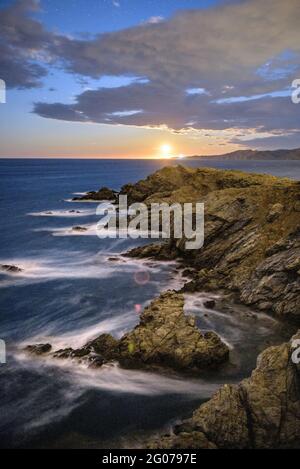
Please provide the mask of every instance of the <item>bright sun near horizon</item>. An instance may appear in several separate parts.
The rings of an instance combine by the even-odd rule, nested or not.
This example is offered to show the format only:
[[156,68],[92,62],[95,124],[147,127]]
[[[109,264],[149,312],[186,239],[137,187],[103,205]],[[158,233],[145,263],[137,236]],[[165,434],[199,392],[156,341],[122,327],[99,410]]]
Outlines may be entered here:
[[171,157],[172,147],[170,144],[166,143],[160,146],[161,157],[165,158],[169,158]]

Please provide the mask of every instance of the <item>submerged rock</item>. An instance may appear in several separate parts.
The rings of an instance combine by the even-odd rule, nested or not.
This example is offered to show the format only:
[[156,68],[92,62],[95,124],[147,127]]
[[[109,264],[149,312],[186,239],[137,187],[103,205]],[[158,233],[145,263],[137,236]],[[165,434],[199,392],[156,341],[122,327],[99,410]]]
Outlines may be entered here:
[[205,307],[209,309],[210,309],[214,308],[216,303],[215,304],[215,300],[211,299],[207,299],[209,300],[204,300],[203,304],[204,306]]
[[50,352],[52,348],[51,344],[47,343],[46,344],[42,344],[28,345],[25,349],[25,351],[35,355],[42,355]]
[[294,349],[293,344],[300,340],[300,330],[288,343],[266,349],[258,358],[257,365],[250,378],[244,380],[238,385],[225,385],[207,402],[199,407],[190,419],[175,428],[174,434],[149,441],[149,448],[236,448],[300,448],[300,365],[295,363],[293,357]]
[[97,191],[90,191],[85,194],[79,197],[75,197],[71,200],[77,201],[94,200],[101,201],[103,200],[116,201],[117,193],[113,190],[106,187],[103,187]]
[[24,270],[19,267],[14,265],[5,264],[1,264],[3,265],[0,265],[0,269],[7,272],[14,273],[19,273],[23,271]]
[[73,231],[84,232],[88,230],[86,227],[79,226],[76,226],[72,227],[72,229]]

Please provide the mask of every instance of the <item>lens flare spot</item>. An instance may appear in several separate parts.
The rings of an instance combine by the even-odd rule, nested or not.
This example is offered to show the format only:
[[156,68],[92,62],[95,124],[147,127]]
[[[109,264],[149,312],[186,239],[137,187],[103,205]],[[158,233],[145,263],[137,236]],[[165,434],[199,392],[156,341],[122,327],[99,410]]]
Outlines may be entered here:
[[135,344],[132,342],[131,341],[128,345],[128,351],[131,355],[135,350]]
[[140,285],[144,285],[148,283],[150,279],[150,275],[148,271],[144,271],[142,269],[141,271],[137,271],[134,275],[134,279],[137,284]]

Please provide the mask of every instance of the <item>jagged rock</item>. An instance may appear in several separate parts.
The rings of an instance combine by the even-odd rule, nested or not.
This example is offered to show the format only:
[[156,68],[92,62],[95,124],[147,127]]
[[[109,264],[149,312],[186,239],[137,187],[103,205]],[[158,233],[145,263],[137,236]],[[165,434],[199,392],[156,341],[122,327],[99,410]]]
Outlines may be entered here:
[[99,356],[95,356],[89,355],[87,358],[88,363],[90,368],[99,368],[105,363],[106,363],[105,359]]
[[281,240],[269,249],[267,256],[256,268],[249,281],[245,284],[241,290],[241,298],[244,303],[248,305],[253,305],[257,307],[261,310],[271,310],[278,316],[294,321],[299,321],[300,301],[300,239],[299,232],[297,231],[286,240]]
[[85,347],[96,354],[101,356],[107,360],[114,360],[118,358],[119,352],[118,348],[119,344],[118,340],[109,334],[101,334],[100,336],[93,340],[87,343]]
[[188,421],[176,427],[176,434],[149,441],[149,448],[207,448],[211,447],[222,448],[300,448],[300,365],[293,362],[294,342],[300,339],[300,330],[288,343],[266,349],[258,358],[257,365],[250,378],[244,380],[238,385],[225,385],[207,402],[199,407]]
[[45,344],[41,344],[29,345],[24,349],[28,352],[35,355],[42,355],[48,353],[49,353],[52,348],[51,344],[47,343]]
[[24,270],[19,267],[14,265],[5,264],[2,264],[0,267],[1,270],[12,273],[19,273],[23,271]]
[[203,303],[204,307],[209,308],[207,309],[211,309],[215,307],[215,300],[211,299],[207,299],[209,300],[205,300]]
[[54,352],[53,355],[54,358],[59,358],[63,359],[70,358],[72,353],[73,353],[73,349],[71,348],[68,348],[64,349],[60,349]]
[[90,350],[85,347],[81,347],[83,348],[75,349],[70,348],[62,349],[61,349],[53,353],[53,357],[55,358],[59,358],[63,359],[68,358],[76,358],[80,359],[90,354]]
[[[104,363],[104,361],[113,360],[118,357],[118,340],[117,340],[109,334],[101,334],[100,336],[90,341],[82,347],[77,349],[70,348],[62,349],[58,350],[53,353],[53,358],[76,358],[80,359],[83,358],[87,358],[93,362],[100,362]],[[100,360],[97,361],[96,358]]]
[[110,189],[106,187],[103,187],[97,191],[90,191],[85,194],[79,197],[75,197],[71,200],[77,201],[94,200],[100,201],[105,200],[114,201],[115,203],[116,199],[117,193],[111,189]]
[[169,260],[176,259],[178,253],[171,248],[169,244],[165,243],[158,244],[151,244],[144,246],[139,246],[128,251],[122,254],[127,257],[144,258],[153,258],[157,260]]
[[62,359],[76,359],[80,363],[82,362],[88,364],[89,367],[98,368],[102,366],[106,361],[102,356],[91,353],[91,349],[85,346],[79,349],[75,349],[70,348],[62,349],[56,351],[52,354],[53,358]]
[[153,365],[169,367],[183,370],[212,368],[226,361],[229,355],[228,348],[213,331],[202,334],[195,324],[195,318],[184,314],[183,310],[184,302],[183,295],[173,292],[168,292],[163,294],[146,307],[140,318],[140,324],[132,331],[122,337],[119,343],[120,356],[119,361],[125,366],[149,366]]

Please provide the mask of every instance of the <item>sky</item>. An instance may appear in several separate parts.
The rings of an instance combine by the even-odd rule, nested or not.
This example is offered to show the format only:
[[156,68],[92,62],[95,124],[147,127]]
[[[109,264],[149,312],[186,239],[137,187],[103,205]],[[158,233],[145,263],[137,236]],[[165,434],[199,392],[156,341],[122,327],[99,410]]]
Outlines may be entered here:
[[0,78],[6,84],[6,103],[0,103],[0,157],[150,158],[193,155],[213,155],[246,148],[259,149],[293,148],[300,147],[300,106],[291,101],[292,82],[300,76],[300,0],[176,0],[47,0],[0,0]]

